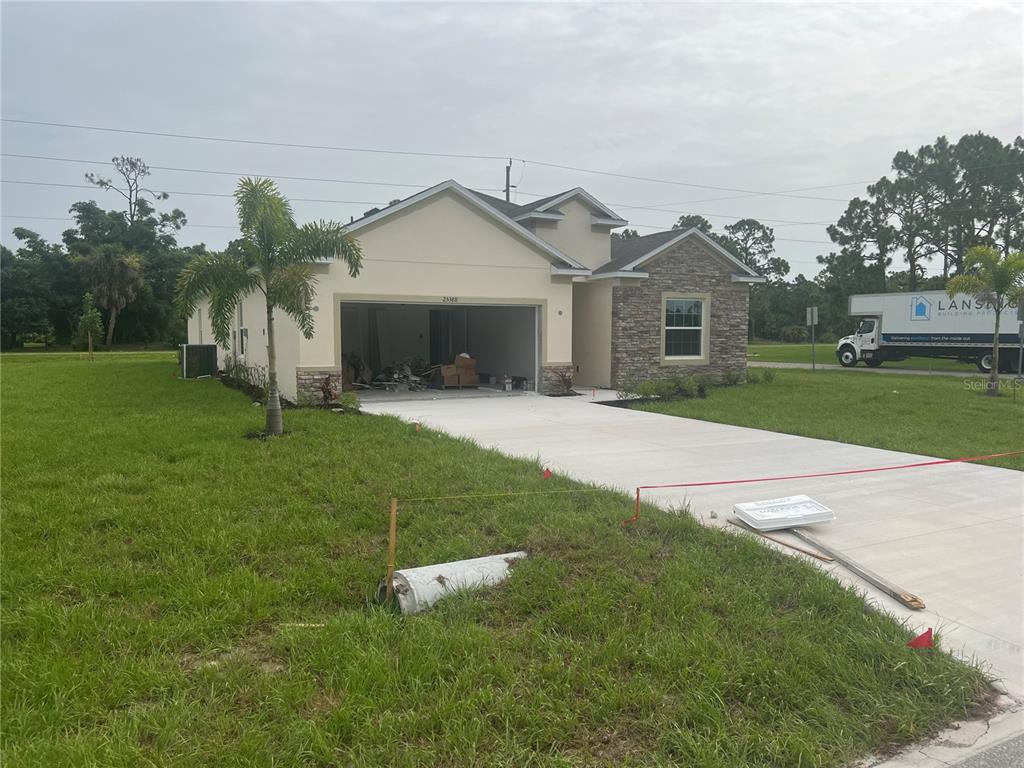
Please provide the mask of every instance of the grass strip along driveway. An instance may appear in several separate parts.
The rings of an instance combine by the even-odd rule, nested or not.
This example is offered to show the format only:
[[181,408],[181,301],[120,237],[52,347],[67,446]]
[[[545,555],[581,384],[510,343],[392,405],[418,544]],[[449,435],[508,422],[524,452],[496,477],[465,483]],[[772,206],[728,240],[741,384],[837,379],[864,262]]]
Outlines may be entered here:
[[541,468],[390,418],[289,410],[284,437],[267,441],[244,437],[261,426],[262,410],[216,381],[175,381],[171,355],[107,356],[90,363],[70,356],[3,359],[2,745],[4,766],[580,765],[839,766],[865,753],[919,738],[983,705],[989,691],[981,674],[941,652],[905,649],[910,633],[815,568],[767,549],[751,538],[702,528],[689,518],[648,508],[635,528],[620,529],[630,500],[610,492],[456,500],[405,506],[400,514],[399,565],[419,565],[525,548],[530,554],[501,588],[449,598],[427,614],[402,618],[368,600],[384,570],[388,496],[584,488],[561,478],[541,479]]
[[[707,398],[646,403],[635,408],[659,413],[944,458],[962,458],[1024,449],[1020,426],[1024,421],[1024,389],[1014,399],[1008,382],[1007,392],[996,398],[984,396],[985,378],[969,379],[938,376],[861,376],[842,371],[775,370],[773,382],[711,389]],[[1024,471],[1024,455],[986,461],[985,463]]]

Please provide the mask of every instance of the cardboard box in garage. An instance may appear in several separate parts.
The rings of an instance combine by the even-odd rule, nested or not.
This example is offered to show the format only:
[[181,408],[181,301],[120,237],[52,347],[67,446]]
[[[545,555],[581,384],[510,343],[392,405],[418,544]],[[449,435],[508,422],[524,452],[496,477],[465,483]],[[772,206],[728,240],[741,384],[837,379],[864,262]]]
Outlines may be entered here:
[[475,372],[470,372],[463,368],[458,377],[460,387],[477,387],[479,384],[479,378]]
[[456,365],[441,365],[440,368],[441,377],[456,376],[459,374],[459,370]]
[[467,371],[475,371],[476,366],[476,362],[474,358],[459,355],[455,357],[455,365],[459,370],[460,373]]

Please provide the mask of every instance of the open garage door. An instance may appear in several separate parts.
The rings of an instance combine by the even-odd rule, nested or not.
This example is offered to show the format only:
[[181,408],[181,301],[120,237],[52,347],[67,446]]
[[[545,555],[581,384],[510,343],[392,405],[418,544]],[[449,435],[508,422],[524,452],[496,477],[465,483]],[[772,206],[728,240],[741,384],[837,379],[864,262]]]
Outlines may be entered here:
[[465,353],[475,358],[480,387],[503,388],[506,375],[517,389],[536,390],[540,367],[539,331],[539,307],[531,305],[459,305],[345,301],[341,307],[341,340],[343,362],[354,371],[356,385],[381,385],[381,377],[389,380],[393,371],[409,367],[416,375],[443,365],[453,365],[456,357]]

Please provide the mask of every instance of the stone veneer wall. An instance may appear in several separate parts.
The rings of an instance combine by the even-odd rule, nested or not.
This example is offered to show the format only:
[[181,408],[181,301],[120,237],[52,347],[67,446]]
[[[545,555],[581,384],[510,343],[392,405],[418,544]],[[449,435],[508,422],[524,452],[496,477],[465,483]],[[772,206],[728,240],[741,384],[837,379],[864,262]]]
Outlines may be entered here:
[[[687,238],[637,269],[651,275],[633,285],[618,285],[613,288],[612,307],[612,387],[619,387],[630,381],[664,378],[680,374],[707,373],[720,375],[730,371],[746,375],[749,298],[749,284],[732,282],[731,277],[738,270],[695,238]],[[662,296],[664,292],[706,294],[711,295],[708,363],[662,364],[661,356],[663,327]]]
[[337,387],[340,394],[342,386],[342,376],[341,371],[331,368],[326,368],[318,370],[297,370],[296,375],[297,404],[301,407],[320,403],[322,395],[320,390],[320,386],[325,376],[330,375]]
[[558,394],[562,392],[562,385],[559,373],[567,373],[574,376],[575,368],[573,365],[548,365],[546,364],[542,366],[539,392],[542,394]]

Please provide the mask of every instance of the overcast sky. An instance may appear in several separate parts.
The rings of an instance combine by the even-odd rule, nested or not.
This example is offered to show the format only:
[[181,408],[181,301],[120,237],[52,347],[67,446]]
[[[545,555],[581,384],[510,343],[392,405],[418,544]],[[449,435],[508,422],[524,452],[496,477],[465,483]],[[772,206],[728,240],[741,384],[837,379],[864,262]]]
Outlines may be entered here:
[[[2,117],[172,133],[402,151],[513,156],[520,201],[581,185],[647,234],[670,226],[681,212],[702,213],[718,228],[741,217],[755,217],[775,227],[778,251],[799,272],[815,274],[814,255],[830,250],[824,224],[833,221],[866,183],[884,174],[895,151],[979,130],[1009,141],[1022,132],[1024,109],[1022,18],[1020,3],[808,4],[514,4],[6,3],[2,5]],[[450,177],[475,188],[501,188],[505,162],[259,146],[2,123],[2,242],[14,246],[11,228],[23,225],[55,240],[71,222],[19,217],[66,217],[70,203],[86,198],[119,208],[115,192],[9,183],[13,180],[82,185],[85,171],[110,172],[102,163],[119,154],[142,156],[151,166],[381,182],[402,186],[281,180],[286,195],[331,202],[295,202],[298,217],[342,220]],[[237,179],[223,175],[155,169],[151,180],[190,220],[179,241],[219,248],[234,236],[231,199],[182,193],[230,194]],[[847,184],[799,193],[832,200],[756,196],[543,167],[537,161],[692,184],[762,192]],[[88,164],[12,158],[13,153],[92,161]],[[667,207],[671,213],[628,206]]]

